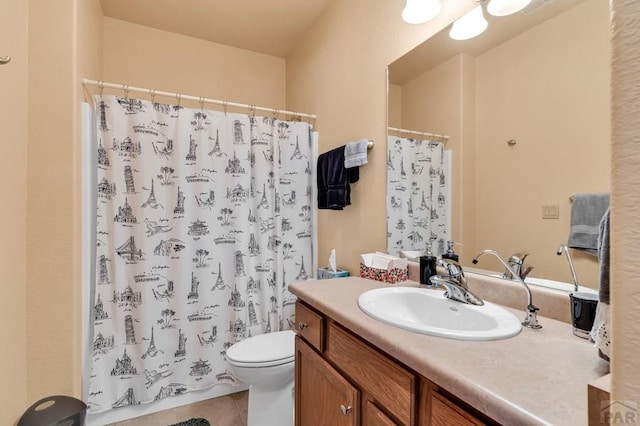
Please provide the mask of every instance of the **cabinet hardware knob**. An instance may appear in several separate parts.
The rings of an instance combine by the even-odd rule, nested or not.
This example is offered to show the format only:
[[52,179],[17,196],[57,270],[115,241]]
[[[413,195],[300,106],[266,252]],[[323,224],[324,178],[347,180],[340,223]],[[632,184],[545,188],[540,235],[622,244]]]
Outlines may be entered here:
[[340,405],[340,409],[343,416],[345,416],[350,412],[352,411],[352,407],[350,406]]
[[303,330],[304,328],[308,327],[308,324],[303,322],[299,322],[298,326],[299,330]]

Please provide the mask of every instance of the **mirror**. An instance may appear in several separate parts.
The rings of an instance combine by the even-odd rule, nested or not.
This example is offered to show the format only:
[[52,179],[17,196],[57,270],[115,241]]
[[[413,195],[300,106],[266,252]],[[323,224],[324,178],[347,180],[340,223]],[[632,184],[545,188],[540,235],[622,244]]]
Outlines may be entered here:
[[[534,267],[529,276],[567,282],[573,282],[566,259],[555,254],[559,245],[567,242],[571,212],[571,196],[576,193],[610,192],[610,63],[608,2],[600,0],[534,0],[526,12],[498,18],[483,12],[490,24],[486,32],[471,40],[455,41],[448,37],[450,26],[389,65],[388,125],[395,128],[449,135],[445,148],[452,152],[451,189],[451,239],[458,243],[455,248],[463,265],[470,266],[474,256],[484,249],[498,250],[505,258],[516,252],[530,253],[525,263]],[[598,262],[594,256],[571,250],[580,285],[597,288]],[[478,263],[477,268],[502,273],[505,267],[485,256]],[[414,249],[424,249],[424,242]]]

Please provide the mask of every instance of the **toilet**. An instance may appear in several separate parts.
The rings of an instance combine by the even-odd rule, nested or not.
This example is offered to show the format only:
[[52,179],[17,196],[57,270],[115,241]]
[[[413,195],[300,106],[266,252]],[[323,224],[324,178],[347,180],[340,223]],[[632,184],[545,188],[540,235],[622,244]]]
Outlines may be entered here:
[[295,332],[287,330],[250,337],[231,346],[226,352],[226,357],[232,372],[238,379],[249,386],[248,418],[247,422],[248,426],[293,426],[293,388],[294,384]]

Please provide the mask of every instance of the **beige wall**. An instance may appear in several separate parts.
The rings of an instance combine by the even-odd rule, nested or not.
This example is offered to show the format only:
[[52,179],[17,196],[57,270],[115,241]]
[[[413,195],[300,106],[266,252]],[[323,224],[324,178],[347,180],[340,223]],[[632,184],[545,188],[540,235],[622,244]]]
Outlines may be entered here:
[[[477,57],[476,62],[476,208],[475,212],[476,252],[490,247],[506,256],[519,251],[532,253],[527,262],[535,266],[532,276],[573,282],[566,260],[556,255],[557,245],[567,242],[571,209],[569,198],[572,194],[586,192],[609,192],[610,118],[610,82],[608,2],[600,0],[588,0],[562,14]],[[594,288],[598,286],[597,257],[572,251],[580,283]],[[556,204],[560,206],[560,220],[541,219],[542,204]],[[512,148],[507,145],[509,138],[518,141]],[[496,264],[493,270],[504,269]],[[483,266],[491,264],[483,259]]]
[[28,62],[27,48],[28,38],[28,3],[9,0],[0,0],[0,56],[11,56],[11,63],[0,66],[0,125],[2,154],[0,158],[0,197],[2,201],[0,209],[0,234],[2,241],[0,252],[0,263],[2,296],[0,296],[0,337],[0,377],[4,385],[0,390],[0,425],[11,425],[27,406],[27,372],[26,305],[27,283],[26,243],[27,231],[26,219],[27,207],[27,98],[28,82],[27,78]]
[[388,126],[398,128],[402,128],[402,86],[394,84],[389,84],[388,91]]
[[81,76],[99,78],[101,11],[98,0],[79,2],[72,0],[59,1],[54,3],[40,0],[29,0],[29,42],[28,46],[29,68],[28,112],[29,128],[28,162],[27,253],[28,268],[27,305],[27,387],[29,404],[45,395],[60,394],[81,396],[81,325],[80,242],[81,232],[80,209],[80,122]]
[[386,175],[387,65],[408,51],[473,6],[473,1],[445,2],[441,15],[435,20],[422,25],[413,26],[406,24],[399,18],[403,7],[402,2],[377,2],[374,8],[368,0],[333,1],[328,9],[296,46],[287,59],[287,106],[291,109],[307,111],[318,114],[316,127],[320,132],[320,153],[354,140],[366,138],[375,140],[375,146],[369,154],[369,163],[360,169],[360,181],[352,186],[352,205],[341,211],[319,210],[319,260],[321,265],[326,262],[331,248],[336,248],[339,266],[350,270],[353,275],[358,273],[359,254],[374,251],[386,251]]
[[[286,68],[284,59],[214,43],[105,17],[104,22],[104,62],[103,77],[105,81],[183,94],[276,108],[285,109],[286,103],[285,91]],[[174,98],[164,102],[175,102]]]

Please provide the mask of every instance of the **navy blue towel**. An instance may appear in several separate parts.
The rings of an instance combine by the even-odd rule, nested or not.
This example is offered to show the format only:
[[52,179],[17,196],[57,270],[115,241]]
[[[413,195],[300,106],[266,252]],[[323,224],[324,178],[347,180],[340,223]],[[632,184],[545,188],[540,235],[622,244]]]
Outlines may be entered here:
[[345,145],[319,155],[317,165],[318,209],[327,209],[342,210],[346,206],[351,204],[350,195],[350,183],[354,183],[358,181],[359,177],[359,168],[355,167],[347,169],[344,166],[344,157]]

